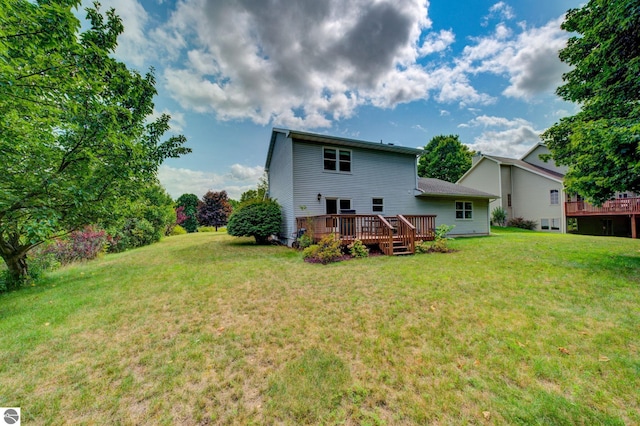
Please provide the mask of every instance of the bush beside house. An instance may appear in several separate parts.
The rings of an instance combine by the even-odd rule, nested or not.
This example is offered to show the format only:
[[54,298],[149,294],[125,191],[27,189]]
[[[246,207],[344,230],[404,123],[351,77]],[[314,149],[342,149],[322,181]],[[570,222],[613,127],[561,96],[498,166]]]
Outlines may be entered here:
[[227,225],[227,231],[229,235],[240,237],[243,236],[254,237],[257,244],[264,244],[268,243],[269,237],[279,233],[280,231],[282,217],[280,205],[275,201],[271,200],[265,200],[263,201],[251,201],[246,204],[240,206],[230,217]]

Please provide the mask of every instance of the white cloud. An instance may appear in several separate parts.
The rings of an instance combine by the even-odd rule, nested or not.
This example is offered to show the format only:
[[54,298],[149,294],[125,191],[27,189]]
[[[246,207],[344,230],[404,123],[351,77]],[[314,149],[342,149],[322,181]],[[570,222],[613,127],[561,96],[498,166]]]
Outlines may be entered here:
[[167,165],[163,165],[159,168],[158,177],[160,181],[167,191],[174,199],[185,193],[192,193],[201,198],[208,191],[218,191],[225,190],[231,199],[239,199],[242,193],[250,189],[255,189],[259,179],[263,173],[263,167],[259,166],[251,167],[238,164],[233,164],[227,174],[221,174],[188,169],[184,168],[175,168]]
[[525,126],[531,124],[526,119],[517,118],[512,120],[502,117],[490,116],[482,115],[474,118],[467,123],[460,124],[459,127],[476,127],[481,126],[486,128],[489,127],[502,127],[511,128]]
[[501,1],[489,7],[489,13],[485,16],[483,18],[481,25],[484,26],[488,26],[490,20],[495,19],[506,20],[510,20],[516,17],[512,7],[507,4],[503,1]]
[[556,87],[566,66],[557,59],[557,51],[566,41],[568,35],[559,28],[561,17],[539,28],[528,28],[525,23],[513,24],[515,13],[507,3],[500,1],[491,6],[484,20],[499,19],[490,35],[471,39],[458,57],[452,59],[438,54],[446,51],[457,40],[453,30],[431,31],[427,0],[370,0],[302,2],[271,0],[269,7],[252,0],[230,1],[191,0],[178,2],[166,23],[155,24],[137,0],[103,0],[104,6],[115,6],[124,20],[125,32],[120,39],[118,55],[136,67],[152,59],[161,60],[162,87],[186,110],[201,113],[214,113],[219,120],[250,120],[257,124],[312,129],[332,126],[333,122],[354,117],[359,107],[369,105],[380,108],[393,108],[402,103],[431,99],[444,104],[457,103],[461,106],[486,105],[497,102],[498,93],[483,93],[474,86],[474,78],[483,73],[496,75],[508,80],[508,85],[501,95],[529,100]]
[[219,120],[235,120],[249,119],[258,124],[306,128],[330,127],[333,121],[352,117],[361,105],[371,105],[382,108],[392,108],[399,104],[434,97],[441,102],[489,103],[493,98],[474,89],[464,71],[452,70],[449,66],[433,65],[428,67],[418,64],[418,60],[432,54],[446,50],[456,39],[452,30],[428,31],[431,25],[427,14],[428,0],[377,1],[373,3],[368,0],[312,2],[290,2],[274,0],[268,8],[258,2],[207,2],[202,0],[179,3],[169,23],[156,31],[157,39],[166,41],[167,58],[179,58],[164,73],[167,89],[183,108],[201,112],[214,112]]
[[477,44],[465,47],[462,55],[457,64],[460,69],[472,74],[487,73],[504,76],[509,79],[509,86],[503,91],[503,95],[517,98],[530,99],[539,94],[551,92],[561,81],[562,74],[569,70],[568,66],[560,61],[558,57],[558,50],[565,46],[568,34],[559,28],[563,18],[560,17],[539,28],[529,28],[523,27],[522,32],[515,37],[511,37],[511,31],[502,24],[497,25],[494,33],[489,36],[476,39]]
[[534,145],[540,141],[539,135],[543,131],[534,129],[532,124],[523,118],[509,119],[503,117],[487,116],[479,116],[466,123],[460,124],[459,127],[464,127],[469,128],[480,127],[483,129],[481,134],[475,138],[473,143],[469,145],[471,149],[488,154],[515,158],[519,158],[525,153]]
[[513,19],[515,16],[515,14],[511,6],[510,6],[503,1],[500,1],[492,6],[489,10],[491,15],[492,14],[499,16],[503,19]]
[[446,49],[455,41],[455,37],[454,33],[450,30],[442,30],[438,33],[432,33],[428,34],[424,41],[422,45],[418,50],[419,56],[426,56],[433,53],[442,51]]
[[231,167],[231,171],[230,175],[235,179],[241,181],[253,181],[257,182],[264,174],[264,167],[260,166],[251,167],[238,164],[233,164]]

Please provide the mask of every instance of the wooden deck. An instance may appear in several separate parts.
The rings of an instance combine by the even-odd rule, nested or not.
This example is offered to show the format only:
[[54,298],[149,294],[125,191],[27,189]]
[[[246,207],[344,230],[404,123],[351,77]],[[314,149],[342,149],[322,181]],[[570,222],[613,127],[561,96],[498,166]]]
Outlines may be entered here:
[[367,245],[378,245],[383,252],[388,255],[401,254],[411,254],[415,252],[415,242],[423,240],[433,240],[435,236],[435,215],[402,215],[386,217],[379,215],[340,214],[296,218],[297,230],[305,229],[307,234],[316,242],[328,235],[332,234],[345,245],[349,244],[356,240],[360,240]]
[[565,202],[565,211],[567,217],[589,216],[620,215],[629,215],[640,214],[640,198],[620,198],[605,202],[602,206],[598,207],[583,201],[569,202]]

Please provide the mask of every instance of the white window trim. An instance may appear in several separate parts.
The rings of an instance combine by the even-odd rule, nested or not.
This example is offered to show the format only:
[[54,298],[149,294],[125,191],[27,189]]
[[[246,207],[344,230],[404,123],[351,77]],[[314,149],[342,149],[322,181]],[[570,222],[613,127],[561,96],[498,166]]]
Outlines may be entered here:
[[[350,149],[344,149],[336,147],[330,146],[322,146],[322,168],[323,172],[329,173],[348,174],[352,174],[353,162],[353,151]],[[325,168],[325,150],[334,150],[336,153],[336,157],[335,161],[336,165],[336,169],[334,170],[329,169]],[[347,152],[349,153],[349,157],[350,171],[340,171],[340,151]]]
[[[561,223],[562,219],[560,218],[541,218],[540,221],[540,230],[546,232],[562,231],[561,230]],[[546,221],[546,226],[545,228],[542,221]],[[554,227],[554,222],[557,226]]]
[[[465,200],[456,200],[454,204],[454,210],[455,220],[458,221],[473,221],[474,219],[474,213],[473,215],[474,210],[473,201]],[[471,207],[470,211],[471,213],[471,217],[469,218],[464,217],[465,216],[466,216],[465,212],[467,211],[466,208],[466,203],[470,203]],[[459,218],[457,217],[457,213],[458,211],[462,211],[463,213],[463,218]],[[463,209],[461,210],[457,209],[457,203],[462,203],[463,207]]]
[[[371,202],[372,212],[375,214],[380,214],[384,213],[384,197],[372,197]],[[374,200],[380,200],[383,202],[380,204],[374,204]],[[374,206],[375,208],[377,206],[379,206],[383,209],[379,211],[374,210]]]
[[[338,214],[340,214],[340,211],[343,210],[353,210],[352,205],[352,199],[348,198],[338,198],[337,201]],[[341,206],[341,202],[343,202],[344,201],[348,201],[349,203],[349,208],[347,209],[342,209]]]

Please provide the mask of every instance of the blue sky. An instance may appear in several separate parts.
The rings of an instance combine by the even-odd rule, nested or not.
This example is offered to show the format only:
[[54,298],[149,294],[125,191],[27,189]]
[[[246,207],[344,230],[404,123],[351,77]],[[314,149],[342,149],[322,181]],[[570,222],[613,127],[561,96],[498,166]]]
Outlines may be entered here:
[[577,106],[561,101],[554,93],[568,67],[557,59],[557,50],[564,46],[569,35],[559,28],[566,11],[583,4],[576,0],[501,1],[395,0],[337,0],[315,1],[269,0],[101,0],[103,10],[114,7],[126,26],[115,55],[129,66],[144,73],[153,65],[157,79],[156,112],[172,115],[172,132],[186,135],[193,154],[165,161],[159,172],[160,181],[174,198],[186,192],[201,196],[208,190],[226,190],[233,199],[254,186],[262,174],[272,126],[422,148],[436,134],[458,134],[470,148],[490,154],[518,157],[539,141],[538,134],[560,118],[574,113]]

